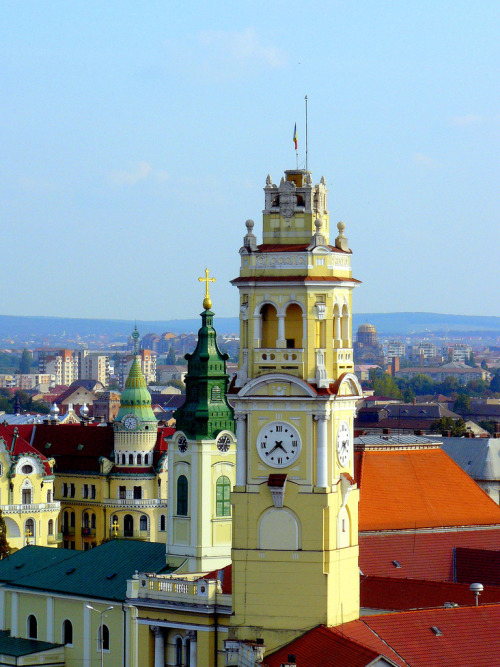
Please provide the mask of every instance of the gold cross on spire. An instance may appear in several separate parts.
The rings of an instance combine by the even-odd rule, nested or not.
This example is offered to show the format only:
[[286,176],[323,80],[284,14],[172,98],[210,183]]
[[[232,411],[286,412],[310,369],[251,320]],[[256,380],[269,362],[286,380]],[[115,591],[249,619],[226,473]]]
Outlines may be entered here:
[[209,283],[216,281],[215,277],[209,278],[209,270],[207,267],[205,270],[205,277],[198,277],[199,282],[205,282],[205,297],[203,303],[203,307],[207,310],[211,308],[212,304],[209,294]]

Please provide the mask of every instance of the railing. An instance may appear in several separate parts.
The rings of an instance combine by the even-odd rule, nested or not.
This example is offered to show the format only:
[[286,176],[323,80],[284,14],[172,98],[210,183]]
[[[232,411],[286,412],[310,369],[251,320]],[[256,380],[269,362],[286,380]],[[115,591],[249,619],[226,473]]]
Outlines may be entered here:
[[180,602],[184,604],[203,605],[224,605],[231,606],[231,595],[222,594],[220,581],[213,579],[209,580],[201,579],[197,580],[163,575],[152,575],[143,573],[136,575],[128,582],[127,597],[132,598],[145,598],[170,602]]
[[167,499],[151,499],[117,498],[115,499],[111,498],[109,499],[103,499],[102,502],[105,505],[111,505],[115,506],[120,505],[131,506],[158,507],[167,507]]
[[4,505],[1,507],[2,513],[29,512],[52,510],[60,510],[60,502],[50,502],[52,503],[22,504],[14,504]]
[[256,371],[256,375],[262,374],[271,371],[278,372],[282,372],[298,376],[303,376],[304,356],[304,349],[282,348],[260,348],[254,350],[254,363],[257,367]]
[[47,540],[48,544],[54,544],[62,542],[63,538],[63,536],[62,532],[60,532],[55,534],[49,535]]
[[109,528],[109,537],[112,538],[130,539],[147,540],[150,538],[150,530],[126,530],[120,529],[116,530],[113,528]]
[[86,527],[82,527],[81,530],[81,534],[82,536],[86,536],[95,537],[96,535],[96,529],[94,528]]

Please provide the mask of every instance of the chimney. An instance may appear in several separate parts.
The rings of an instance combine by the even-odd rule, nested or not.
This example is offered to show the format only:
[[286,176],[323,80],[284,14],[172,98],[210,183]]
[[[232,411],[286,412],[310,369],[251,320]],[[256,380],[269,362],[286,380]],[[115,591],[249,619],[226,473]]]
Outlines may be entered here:
[[414,435],[419,436],[423,436],[424,434],[423,430],[422,429],[418,429],[414,431]]
[[391,429],[389,428],[383,428],[383,434],[386,435],[390,435],[391,431]]
[[296,659],[296,655],[290,654],[289,653],[288,658],[286,663],[282,663],[280,667],[297,667]]

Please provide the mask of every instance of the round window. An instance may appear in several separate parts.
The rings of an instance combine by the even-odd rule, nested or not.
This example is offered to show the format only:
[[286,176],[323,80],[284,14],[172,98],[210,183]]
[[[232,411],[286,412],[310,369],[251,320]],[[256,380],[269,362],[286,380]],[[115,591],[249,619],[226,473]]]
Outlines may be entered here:
[[33,468],[30,464],[27,464],[23,465],[21,470],[23,474],[29,474],[33,472]]

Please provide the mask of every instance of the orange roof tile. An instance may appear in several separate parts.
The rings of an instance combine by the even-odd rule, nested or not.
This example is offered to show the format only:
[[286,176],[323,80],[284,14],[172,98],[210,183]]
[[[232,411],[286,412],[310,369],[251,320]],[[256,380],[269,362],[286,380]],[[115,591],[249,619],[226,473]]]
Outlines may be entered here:
[[[496,551],[500,550],[500,529],[474,529],[425,532],[365,535],[361,534],[359,538],[360,557],[359,566],[364,575],[372,575],[402,578],[410,578],[440,581],[455,581],[455,566],[458,562],[455,557],[459,547],[464,547]],[[402,567],[396,568],[392,561],[397,561]],[[487,551],[482,562],[489,558]],[[477,574],[482,574],[482,570],[476,570]]]
[[500,524],[500,508],[442,449],[385,449],[359,452],[355,454],[356,479],[360,488],[359,523],[360,531],[414,529],[425,528]]

